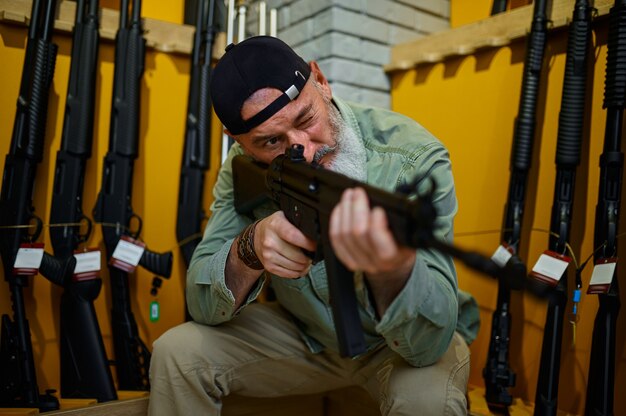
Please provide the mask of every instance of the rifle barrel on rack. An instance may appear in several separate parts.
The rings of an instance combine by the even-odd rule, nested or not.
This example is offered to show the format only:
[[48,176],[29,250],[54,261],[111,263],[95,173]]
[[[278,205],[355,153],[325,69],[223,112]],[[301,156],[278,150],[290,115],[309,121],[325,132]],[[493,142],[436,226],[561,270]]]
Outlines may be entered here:
[[[23,288],[28,286],[28,276],[15,273],[13,269],[21,244],[37,241],[42,228],[42,221],[34,214],[32,197],[35,183],[37,165],[42,161],[47,117],[49,91],[53,78],[57,48],[51,41],[56,8],[56,0],[35,0],[32,4],[30,24],[10,148],[5,160],[0,200],[0,253],[4,268],[4,278],[8,281],[11,293],[13,320],[3,314],[0,354],[0,407],[33,407],[44,411],[58,409],[58,399],[48,393],[40,394],[37,383],[29,324],[26,315]],[[71,276],[76,262],[73,256],[62,260],[45,253],[38,271],[54,284],[65,285]],[[30,234],[22,227],[36,224],[36,230]]]
[[[601,248],[593,253],[596,264],[608,259],[617,257],[617,232],[619,223],[624,157],[621,147],[623,116],[626,94],[626,0],[616,0],[609,14],[609,29],[607,58],[605,80],[604,106],[607,116],[603,152],[600,157],[600,176],[598,200],[595,214],[594,237],[594,247]],[[608,292],[598,294],[599,305],[594,324],[586,397],[585,415],[613,415],[614,392],[616,323],[620,307],[618,280],[618,272],[616,266]]]
[[[585,114],[585,93],[587,86],[587,70],[591,48],[591,21],[592,9],[587,0],[577,0],[569,28],[567,53],[560,113],[559,118],[556,157],[556,165],[557,169],[551,218],[549,249],[555,253],[566,254],[569,243],[573,211],[576,169],[580,162],[580,152],[583,139]],[[548,304],[539,371],[535,399],[534,415],[556,415],[557,411],[561,349],[564,318],[567,301],[568,278],[566,272],[554,288],[549,291]]]
[[[514,253],[508,263],[512,265],[522,262],[518,256],[522,235],[522,224],[526,197],[527,179],[530,168],[535,134],[537,97],[540,91],[540,84],[547,33],[546,0],[535,0],[531,30],[528,37],[518,115],[515,122],[507,203],[505,209],[502,239]],[[512,404],[512,397],[507,388],[515,385],[515,374],[509,365],[509,349],[511,325],[510,304],[511,287],[505,279],[499,279],[497,305],[493,315],[490,341],[486,366],[483,371],[486,390],[486,401],[492,407],[501,408]]]
[[[103,224],[102,231],[108,260],[110,260],[121,238],[127,236],[137,240],[141,231],[142,220],[131,208],[134,161],[138,156],[140,109],[140,85],[144,69],[145,43],[141,21],[141,0],[133,0],[131,18],[129,19],[129,0],[121,0],[120,24],[116,37],[113,95],[110,127],[109,148],[104,160],[102,185],[94,210],[94,219]],[[150,362],[150,352],[139,336],[137,324],[131,308],[128,272],[109,264],[109,276],[112,300],[111,320],[118,388],[122,390],[149,390],[148,374]],[[145,249],[138,264],[160,276],[170,277],[172,265],[172,252],[158,253]],[[131,220],[138,224],[136,230],[131,231]]]

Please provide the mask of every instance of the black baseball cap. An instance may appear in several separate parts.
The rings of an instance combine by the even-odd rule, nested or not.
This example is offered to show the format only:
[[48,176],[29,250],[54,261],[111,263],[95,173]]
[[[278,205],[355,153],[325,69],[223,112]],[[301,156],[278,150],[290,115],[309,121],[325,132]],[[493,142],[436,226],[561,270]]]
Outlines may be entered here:
[[[225,127],[234,135],[246,133],[271,117],[287,104],[298,97],[310,75],[310,66],[285,43],[277,38],[269,36],[256,36],[247,39],[237,44],[231,44],[226,47],[226,51],[213,70],[210,88],[212,101],[215,112]],[[243,120],[241,116],[241,110],[245,101],[255,92],[264,88],[272,88],[280,90],[283,94],[258,113],[247,120]]]

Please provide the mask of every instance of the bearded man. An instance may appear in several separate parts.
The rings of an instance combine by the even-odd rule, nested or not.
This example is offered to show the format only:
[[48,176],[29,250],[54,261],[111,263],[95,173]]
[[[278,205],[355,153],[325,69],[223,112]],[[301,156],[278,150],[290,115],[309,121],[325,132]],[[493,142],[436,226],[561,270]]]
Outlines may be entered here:
[[[354,274],[359,311],[368,351],[353,358],[340,357],[330,306],[324,262],[313,264],[304,251],[315,252],[317,242],[306,237],[275,207],[267,205],[254,211],[254,220],[236,213],[233,202],[232,158],[242,153],[266,164],[295,144],[303,145],[305,160],[389,191],[416,180],[418,192],[427,190],[434,181],[437,185],[433,198],[437,213],[435,236],[450,242],[457,205],[448,152],[441,143],[415,121],[391,111],[352,104],[332,96],[330,85],[316,62],[307,63],[288,46],[277,38],[258,36],[228,47],[212,73],[211,92],[214,109],[229,135],[236,141],[221,169],[214,190],[215,199],[203,239],[195,251],[187,276],[187,303],[193,320],[168,331],[154,343],[151,367],[150,415],[220,415],[223,396],[233,393],[244,396],[267,397],[316,393],[354,385],[365,388],[378,403],[382,415],[438,415],[465,414],[469,361],[468,343],[476,334],[476,311],[464,314],[470,321],[458,321],[459,295],[454,264],[449,256],[427,249],[415,250],[395,243],[382,208],[370,208],[364,189],[347,189],[331,215],[329,235],[335,254]],[[272,287],[276,303],[254,302],[266,281]]]

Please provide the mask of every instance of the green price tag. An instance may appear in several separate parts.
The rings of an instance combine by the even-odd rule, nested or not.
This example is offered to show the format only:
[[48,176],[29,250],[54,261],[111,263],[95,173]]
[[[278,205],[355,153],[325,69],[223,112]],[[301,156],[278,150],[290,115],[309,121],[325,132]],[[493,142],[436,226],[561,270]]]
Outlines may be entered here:
[[157,300],[150,302],[150,320],[151,322],[155,322],[159,320],[160,314],[160,306]]

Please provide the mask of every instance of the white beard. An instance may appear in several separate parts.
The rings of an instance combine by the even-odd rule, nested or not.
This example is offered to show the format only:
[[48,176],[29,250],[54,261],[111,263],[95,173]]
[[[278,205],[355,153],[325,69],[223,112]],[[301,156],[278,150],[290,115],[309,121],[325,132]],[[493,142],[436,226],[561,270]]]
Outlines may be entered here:
[[318,161],[326,154],[331,153],[332,158],[325,164],[326,168],[349,177],[358,181],[365,182],[367,178],[366,163],[366,153],[364,144],[349,125],[345,121],[332,103],[327,103],[331,127],[335,141],[335,145],[331,147],[327,145],[318,150],[315,155],[314,161]]

